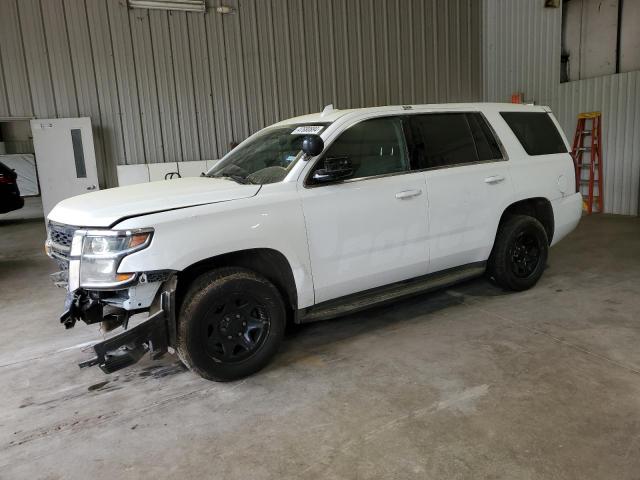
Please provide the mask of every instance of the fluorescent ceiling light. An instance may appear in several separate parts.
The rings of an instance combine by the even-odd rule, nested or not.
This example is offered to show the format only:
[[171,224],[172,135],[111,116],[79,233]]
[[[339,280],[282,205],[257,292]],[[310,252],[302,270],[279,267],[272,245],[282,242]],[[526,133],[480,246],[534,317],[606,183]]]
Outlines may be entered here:
[[194,11],[199,12],[206,12],[206,7],[205,0],[128,0],[128,6],[131,8],[158,9],[167,10]]

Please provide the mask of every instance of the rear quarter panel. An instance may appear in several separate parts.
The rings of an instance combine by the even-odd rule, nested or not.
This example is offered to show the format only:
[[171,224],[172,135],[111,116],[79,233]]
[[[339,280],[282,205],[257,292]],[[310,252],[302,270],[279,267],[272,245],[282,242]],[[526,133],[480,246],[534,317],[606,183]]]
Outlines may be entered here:
[[[500,114],[500,110],[493,110],[487,114],[496,132],[499,136],[509,157],[510,174],[513,185],[513,195],[504,208],[517,201],[529,198],[540,197],[553,201],[571,195],[575,192],[575,173],[572,159],[569,153],[547,155],[529,156],[524,149],[513,132]],[[552,114],[552,119],[560,132],[568,151],[569,145],[565,135]]]

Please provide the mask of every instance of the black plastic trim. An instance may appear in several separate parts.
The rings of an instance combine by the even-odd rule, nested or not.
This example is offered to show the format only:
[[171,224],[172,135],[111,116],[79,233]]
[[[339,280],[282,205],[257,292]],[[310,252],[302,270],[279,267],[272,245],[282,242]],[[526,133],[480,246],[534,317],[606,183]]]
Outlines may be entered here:
[[295,323],[306,323],[333,318],[353,313],[373,307],[382,305],[402,299],[447,287],[484,274],[486,267],[486,261],[468,264],[444,270],[359,292],[335,299],[319,303],[313,306],[302,309],[296,311]]

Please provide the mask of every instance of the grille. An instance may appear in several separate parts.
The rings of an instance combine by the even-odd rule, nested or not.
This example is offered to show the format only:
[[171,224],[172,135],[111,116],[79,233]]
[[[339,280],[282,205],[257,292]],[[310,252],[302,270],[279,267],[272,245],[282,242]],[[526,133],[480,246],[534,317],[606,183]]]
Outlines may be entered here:
[[50,239],[56,246],[70,248],[72,241],[74,233],[76,229],[75,227],[53,223],[54,222],[49,222],[49,235]]
[[75,227],[49,222],[48,227],[48,235],[50,242],[51,254],[62,270],[66,270],[68,267],[68,258],[74,233],[77,228]]

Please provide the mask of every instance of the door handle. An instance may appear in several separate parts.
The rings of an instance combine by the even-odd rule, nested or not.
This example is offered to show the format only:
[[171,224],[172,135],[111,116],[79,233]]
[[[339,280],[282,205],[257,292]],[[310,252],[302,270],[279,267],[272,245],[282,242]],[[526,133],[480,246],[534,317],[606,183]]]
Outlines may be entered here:
[[86,186],[86,190],[95,190],[97,188],[96,185],[91,185],[87,187]]
[[399,192],[395,194],[396,199],[406,199],[418,196],[422,194],[422,190],[418,189],[414,189],[416,190],[408,190]]
[[493,176],[485,177],[484,182],[488,184],[496,184],[501,182],[505,180],[505,177],[500,175],[495,175]]

